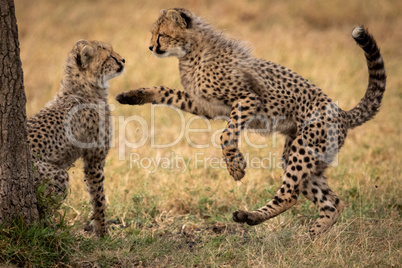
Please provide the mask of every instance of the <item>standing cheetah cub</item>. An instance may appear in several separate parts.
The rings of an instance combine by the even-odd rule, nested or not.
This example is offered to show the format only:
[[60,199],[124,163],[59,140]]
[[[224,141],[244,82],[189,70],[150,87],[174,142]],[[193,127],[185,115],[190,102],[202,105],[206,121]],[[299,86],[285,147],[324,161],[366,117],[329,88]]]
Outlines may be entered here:
[[106,234],[104,210],[105,210],[105,200],[103,189],[105,159],[109,150],[110,132],[110,111],[107,102],[107,81],[123,73],[125,60],[107,44],[95,41],[88,41],[82,40],[77,42],[68,56],[65,69],[65,74],[59,91],[53,100],[46,104],[43,109],[28,120],[28,141],[31,151],[32,161],[35,167],[35,179],[40,182],[44,180],[50,181],[51,187],[56,193],[65,195],[67,189],[69,177],[67,171],[78,158],[83,158],[85,179],[92,206],[92,217],[94,228],[97,235],[102,236]]
[[291,70],[272,62],[254,58],[244,44],[228,38],[185,9],[177,8],[163,11],[151,30],[152,35],[150,49],[155,56],[160,57],[176,56],[179,60],[179,68],[184,91],[165,87],[143,88],[119,94],[116,98],[122,104],[140,105],[146,103],[171,105],[191,113],[209,118],[226,116],[228,120],[226,129],[222,132],[221,139],[222,152],[230,175],[236,180],[240,180],[245,174],[246,163],[238,147],[240,132],[245,129],[259,129],[264,128],[266,132],[278,131],[286,137],[283,155],[283,184],[269,203],[254,211],[237,211],[233,213],[234,221],[255,225],[278,215],[293,206],[301,192],[319,208],[319,217],[310,229],[310,234],[314,236],[327,230],[336,222],[344,207],[343,203],[329,187],[323,173],[344,143],[348,130],[361,125],[372,117],[378,112],[385,89],[386,77],[383,60],[373,37],[362,27],[353,28],[352,36],[365,53],[369,74],[368,90],[356,107],[349,111],[343,111],[325,94],[317,87]]

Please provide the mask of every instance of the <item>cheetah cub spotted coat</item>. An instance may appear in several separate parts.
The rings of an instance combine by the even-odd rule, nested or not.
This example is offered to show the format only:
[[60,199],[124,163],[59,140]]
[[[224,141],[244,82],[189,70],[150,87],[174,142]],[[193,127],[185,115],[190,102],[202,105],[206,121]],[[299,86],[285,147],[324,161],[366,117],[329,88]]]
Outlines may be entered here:
[[354,109],[344,112],[325,94],[316,86],[289,69],[272,62],[254,58],[243,43],[229,39],[186,9],[176,8],[163,11],[151,30],[152,35],[150,49],[155,56],[162,57],[173,56],[179,58],[179,68],[184,91],[168,88],[163,86],[133,90],[119,94],[116,98],[121,104],[140,105],[146,103],[170,105],[191,113],[209,118],[228,118],[227,126],[221,136],[221,147],[229,174],[236,180],[240,180],[245,174],[246,161],[238,148],[238,144],[240,132],[245,129],[264,129],[266,133],[276,131],[285,135],[286,139],[283,155],[283,184],[269,203],[254,211],[237,211],[233,213],[233,221],[256,225],[285,211],[295,204],[301,192],[319,208],[319,217],[310,229],[310,234],[314,236],[330,228],[337,220],[344,207],[343,203],[330,188],[324,176],[324,171],[333,160],[344,143],[348,130],[358,126],[370,119],[378,112],[385,89],[386,76],[382,57],[374,39],[363,27],[353,28],[352,36],[365,53],[369,74],[368,88],[365,95]]
[[67,171],[78,158],[82,158],[84,163],[85,180],[91,201],[93,226],[97,235],[102,236],[106,233],[104,212],[105,208],[105,197],[103,191],[104,171],[105,159],[109,150],[110,130],[110,111],[107,102],[107,81],[123,73],[125,60],[113,50],[111,46],[102,42],[81,40],[77,42],[68,56],[65,69],[65,74],[58,94],[43,109],[28,120],[28,142],[30,147],[32,160],[35,167],[35,178],[38,183],[49,182],[50,190],[64,196],[67,190],[69,177]]

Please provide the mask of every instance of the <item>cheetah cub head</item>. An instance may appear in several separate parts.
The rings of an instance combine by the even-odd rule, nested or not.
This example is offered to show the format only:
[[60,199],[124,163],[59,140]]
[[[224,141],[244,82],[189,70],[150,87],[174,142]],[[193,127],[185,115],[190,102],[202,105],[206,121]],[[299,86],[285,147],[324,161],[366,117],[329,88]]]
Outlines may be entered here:
[[173,56],[179,58],[184,57],[190,49],[187,36],[191,30],[194,17],[189,11],[181,8],[173,8],[175,9],[161,10],[161,15],[151,28],[151,33],[152,35],[149,48],[155,56],[163,58],[164,57],[169,57]]
[[67,69],[69,68],[76,71],[75,76],[88,82],[94,86],[104,89],[108,89],[108,81],[113,78],[118,76],[124,72],[125,60],[117,53],[113,50],[111,45],[102,42],[96,41],[78,40],[69,55],[67,62]]

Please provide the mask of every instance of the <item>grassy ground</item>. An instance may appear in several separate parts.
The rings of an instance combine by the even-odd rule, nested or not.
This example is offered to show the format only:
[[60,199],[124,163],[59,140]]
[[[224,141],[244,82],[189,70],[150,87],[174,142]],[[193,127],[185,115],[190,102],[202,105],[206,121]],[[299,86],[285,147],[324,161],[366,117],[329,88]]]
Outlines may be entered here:
[[[402,263],[402,201],[401,197],[402,161],[402,128],[400,124],[402,109],[402,30],[402,2],[397,0],[367,1],[348,0],[262,1],[253,0],[189,1],[107,1],[15,0],[27,97],[27,114],[31,115],[39,111],[58,89],[66,55],[78,39],[93,39],[109,42],[127,60],[126,73],[111,82],[109,101],[113,106],[115,144],[107,158],[105,188],[108,206],[107,218],[112,221],[109,238],[99,239],[83,231],[90,211],[80,161],[70,171],[70,193],[63,206],[66,213],[65,223],[70,226],[67,232],[74,242],[55,249],[59,255],[50,263],[61,266],[86,267],[176,266],[265,267],[396,267]],[[255,227],[236,224],[230,219],[234,210],[257,208],[271,198],[280,184],[282,172],[278,165],[284,138],[280,136],[265,137],[249,134],[242,139],[242,151],[256,161],[263,159],[263,167],[248,168],[246,177],[240,182],[234,182],[223,167],[219,167],[220,151],[216,146],[216,134],[225,126],[223,121],[206,122],[188,114],[182,116],[171,108],[146,106],[134,107],[118,105],[113,97],[121,91],[145,86],[160,85],[181,88],[176,59],[157,59],[148,52],[149,29],[161,9],[177,6],[185,7],[200,15],[232,37],[248,41],[257,57],[277,62],[297,72],[320,87],[344,109],[351,109],[363,95],[367,84],[367,71],[363,54],[350,36],[353,25],[364,24],[374,34],[382,50],[388,74],[387,89],[381,111],[375,119],[352,131],[339,155],[337,166],[328,169],[329,184],[347,205],[339,221],[332,230],[312,242],[307,235],[308,227],[317,215],[314,206],[303,197],[295,207],[277,217]],[[40,260],[21,262],[44,266],[45,262]],[[156,148],[155,144],[175,144],[166,148]],[[151,161],[159,159],[161,165],[156,168]],[[187,130],[194,128],[203,129],[199,134]],[[257,150],[251,143],[266,147]]]

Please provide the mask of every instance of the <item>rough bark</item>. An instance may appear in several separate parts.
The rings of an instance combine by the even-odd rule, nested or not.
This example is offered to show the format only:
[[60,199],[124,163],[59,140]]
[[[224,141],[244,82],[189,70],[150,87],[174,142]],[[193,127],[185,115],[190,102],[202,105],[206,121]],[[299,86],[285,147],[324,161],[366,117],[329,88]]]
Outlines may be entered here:
[[8,222],[16,218],[21,217],[25,223],[30,223],[38,219],[38,214],[35,195],[33,174],[30,153],[26,139],[27,132],[26,127],[26,99],[23,82],[23,75],[19,47],[17,24],[15,14],[15,8],[13,0],[0,0],[0,114],[0,223]]

